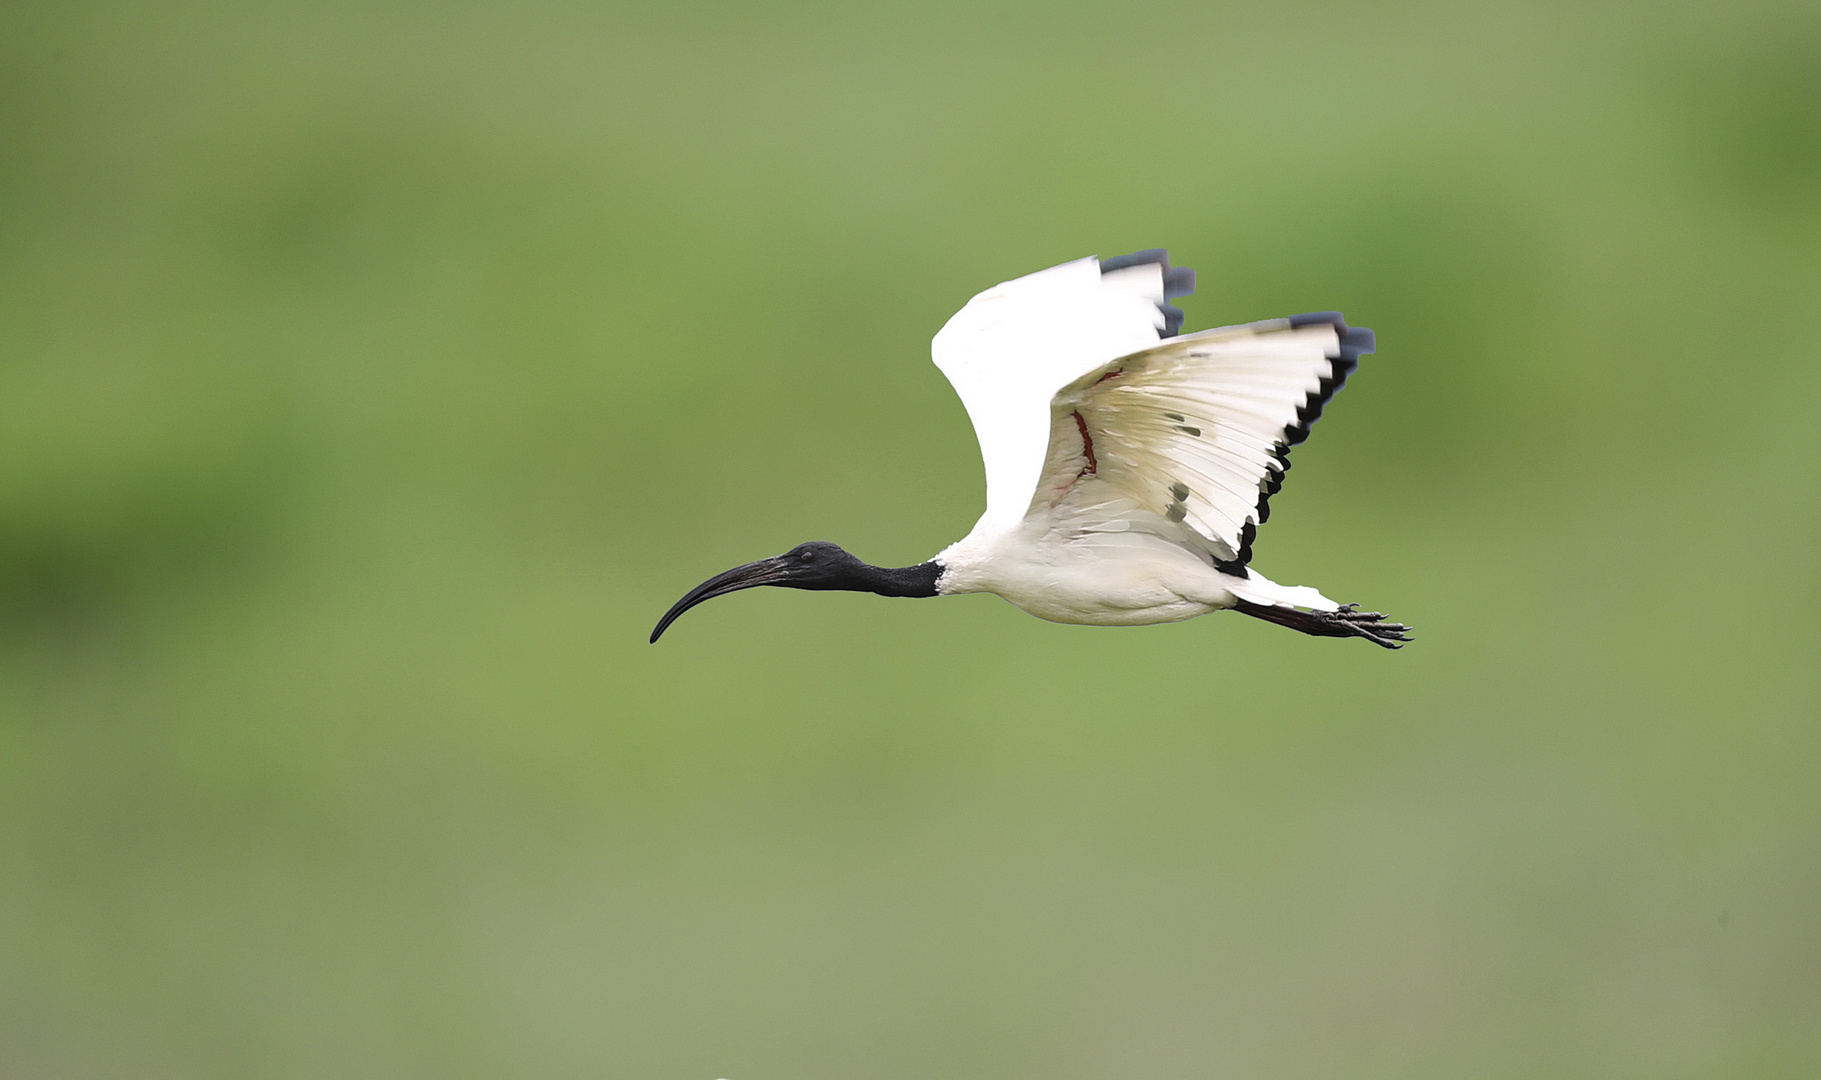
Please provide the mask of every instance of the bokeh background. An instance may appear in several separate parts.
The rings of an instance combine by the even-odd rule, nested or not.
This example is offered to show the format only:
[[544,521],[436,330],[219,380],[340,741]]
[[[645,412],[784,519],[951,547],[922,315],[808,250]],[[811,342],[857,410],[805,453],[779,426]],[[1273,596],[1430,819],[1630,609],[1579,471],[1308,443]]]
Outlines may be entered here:
[[[1821,1074],[1821,345],[1821,9],[1811,4],[600,5],[535,2],[238,4],[15,1],[0,8],[0,1067],[3,1077],[1251,1078],[1806,1077]],[[890,566],[923,560],[969,529],[984,491],[967,417],[926,353],[932,332],[976,290],[1057,261],[1161,245],[1201,273],[1190,328],[1335,308],[1381,342],[1305,446],[1257,546],[1260,569],[1416,623],[1421,641],[1397,655],[1228,616],[1126,631],[1047,625],[987,595],[925,602],[763,589],[709,604],[647,646],[655,617],[702,577],[816,538]]]

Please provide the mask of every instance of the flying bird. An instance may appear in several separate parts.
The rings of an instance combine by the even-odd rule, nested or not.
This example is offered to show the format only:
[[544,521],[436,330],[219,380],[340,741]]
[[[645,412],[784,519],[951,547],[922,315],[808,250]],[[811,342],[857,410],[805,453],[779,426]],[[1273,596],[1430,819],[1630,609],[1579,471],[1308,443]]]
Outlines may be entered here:
[[1297,446],[1374,341],[1371,330],[1349,327],[1338,312],[1326,312],[1180,334],[1183,313],[1168,301],[1193,292],[1194,271],[1172,267],[1163,249],[1107,259],[1082,258],[1000,284],[975,296],[933,338],[933,360],[957,391],[975,428],[987,478],[987,508],[969,534],[926,562],[898,569],[869,565],[832,543],[818,541],[717,574],[688,592],[663,616],[650,636],[653,643],[683,612],[708,599],[759,585],[917,597],[990,591],[1040,619],[1066,623],[1121,626],[1173,622],[1229,608],[1315,636],[1358,637],[1394,650],[1410,640],[1409,627],[1328,599],[1314,588],[1274,584],[1250,566],[1253,542]]

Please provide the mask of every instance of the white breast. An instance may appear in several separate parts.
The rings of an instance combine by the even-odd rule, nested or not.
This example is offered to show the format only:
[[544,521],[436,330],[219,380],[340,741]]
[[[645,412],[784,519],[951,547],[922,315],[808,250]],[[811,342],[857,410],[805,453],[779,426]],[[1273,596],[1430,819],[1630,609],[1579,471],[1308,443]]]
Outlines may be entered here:
[[[1233,605],[1238,580],[1220,573],[1195,552],[1130,522],[1107,529],[1108,519],[1064,513],[1031,516],[1009,528],[980,528],[936,557],[945,570],[937,585],[940,593],[993,592],[1036,617],[1057,622],[1096,625],[1139,625],[1187,619]],[[1091,501],[1095,485],[1089,479],[1083,493]]]

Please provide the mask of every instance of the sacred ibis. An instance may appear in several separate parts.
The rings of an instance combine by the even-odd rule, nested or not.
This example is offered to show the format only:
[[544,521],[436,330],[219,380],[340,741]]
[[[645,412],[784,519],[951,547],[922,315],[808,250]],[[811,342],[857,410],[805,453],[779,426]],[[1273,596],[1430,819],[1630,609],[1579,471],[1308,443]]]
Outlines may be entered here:
[[1317,636],[1360,637],[1392,650],[1409,640],[1408,627],[1330,600],[1313,588],[1278,585],[1251,569],[1252,543],[1289,466],[1288,456],[1375,341],[1371,331],[1347,326],[1339,312],[1309,314],[1179,335],[1183,314],[1168,301],[1193,292],[1193,270],[1172,267],[1160,248],[1106,260],[1084,258],[1006,282],[975,296],[933,339],[933,359],[962,399],[978,438],[987,478],[987,508],[971,532],[927,562],[904,568],[873,567],[832,543],[815,542],[726,571],[690,590],[658,621],[652,643],[685,611],[705,600],[759,585],[918,597],[990,591],[1039,618],[1066,623],[1121,626],[1173,622],[1228,608]]

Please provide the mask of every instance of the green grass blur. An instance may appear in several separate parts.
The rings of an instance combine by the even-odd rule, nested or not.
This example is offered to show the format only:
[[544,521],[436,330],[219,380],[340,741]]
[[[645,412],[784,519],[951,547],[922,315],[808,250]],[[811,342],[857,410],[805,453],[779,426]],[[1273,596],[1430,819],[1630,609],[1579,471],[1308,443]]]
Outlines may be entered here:
[[[1821,346],[1821,11],[1812,4],[993,5],[175,4],[23,0],[0,7],[0,1076],[24,1078],[1416,1078],[1789,1078],[1821,1075]],[[1228,616],[1129,631],[1052,626],[985,595],[928,602],[758,589],[692,611],[654,648],[644,638],[668,603],[709,573],[816,538],[901,566],[966,533],[984,500],[972,431],[926,351],[933,331],[976,290],[1065,259],[1159,245],[1201,273],[1190,328],[1336,308],[1380,342],[1304,448],[1256,548],[1263,572],[1415,623],[1421,640],[1397,655]]]

